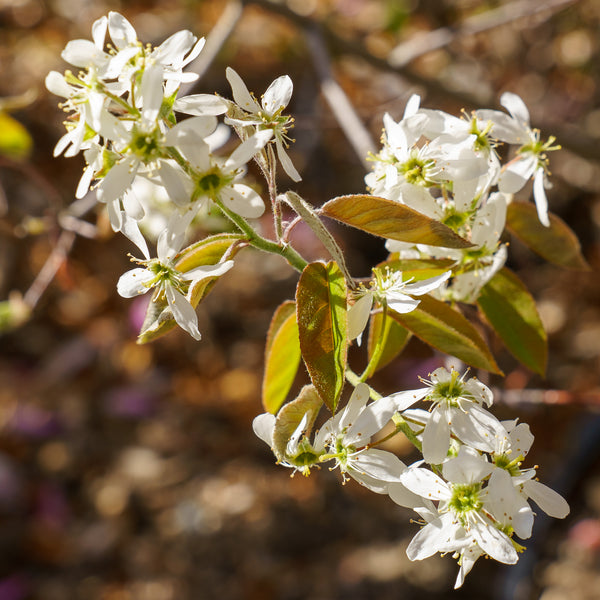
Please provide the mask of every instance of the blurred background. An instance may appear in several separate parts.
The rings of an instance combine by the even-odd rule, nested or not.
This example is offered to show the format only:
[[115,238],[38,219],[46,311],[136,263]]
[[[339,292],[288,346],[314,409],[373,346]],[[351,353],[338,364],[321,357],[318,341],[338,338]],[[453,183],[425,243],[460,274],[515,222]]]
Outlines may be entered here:
[[[495,0],[267,0],[241,3],[216,0],[107,1],[103,0],[0,0],[0,150],[0,323],[3,329],[0,345],[0,600],[323,600],[476,598],[481,599],[596,599],[600,594],[600,282],[596,270],[600,265],[600,3],[595,0]],[[295,85],[290,111],[297,118],[291,155],[304,180],[296,185],[282,174],[279,190],[294,189],[316,206],[337,195],[364,192],[364,151],[378,147],[384,112],[400,119],[410,94],[421,93],[422,105],[458,113],[462,108],[495,107],[503,90],[521,94],[543,136],[556,135],[564,150],[551,156],[553,189],[549,193],[550,209],[575,229],[592,272],[569,271],[547,264],[512,239],[509,263],[534,293],[551,342],[547,377],[534,376],[491,340],[505,379],[480,377],[499,389],[496,415],[528,421],[537,440],[526,464],[540,464],[539,477],[567,497],[573,511],[563,523],[539,518],[519,564],[510,568],[481,559],[459,592],[451,591],[458,566],[449,556],[411,564],[404,550],[419,526],[408,522],[413,514],[351,482],[341,487],[339,473],[323,470],[292,478],[251,430],[251,420],[259,412],[264,340],[271,316],[278,303],[293,296],[297,277],[282,260],[245,251],[199,309],[200,343],[178,329],[149,345],[135,345],[146,301],[120,299],[115,286],[134,247],[111,231],[104,213],[83,201],[67,215],[83,165],[83,157],[52,159],[52,149],[63,131],[63,114],[43,84],[47,71],[67,69],[59,54],[69,39],[90,37],[92,22],[110,10],[120,11],[134,24],[140,40],[157,44],[181,28],[209,36],[213,62],[193,64],[203,78],[190,91],[230,95],[224,68],[232,65],[258,97],[277,76],[288,73]],[[379,374],[374,385],[383,393],[418,387],[418,378],[443,363],[443,358],[413,339],[402,357]],[[354,275],[363,276],[386,255],[382,241],[334,227]],[[317,259],[324,252],[308,231],[297,228],[294,241],[306,256]],[[398,440],[390,446],[409,464],[415,456]]]

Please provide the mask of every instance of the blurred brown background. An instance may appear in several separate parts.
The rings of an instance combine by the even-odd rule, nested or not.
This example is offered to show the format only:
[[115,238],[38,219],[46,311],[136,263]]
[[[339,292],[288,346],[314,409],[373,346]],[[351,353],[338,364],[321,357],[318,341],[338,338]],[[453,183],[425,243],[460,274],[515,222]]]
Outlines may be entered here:
[[[156,44],[183,27],[201,35],[224,30],[215,58],[192,91],[230,95],[224,68],[232,65],[258,95],[283,72],[293,77],[295,89],[290,111],[297,118],[291,155],[304,180],[296,185],[281,177],[280,190],[292,187],[317,206],[333,196],[364,191],[365,168],[327,104],[333,81],[322,87],[329,69],[377,146],[385,111],[399,119],[410,94],[420,92],[423,106],[451,111],[496,105],[503,90],[521,94],[545,137],[554,133],[566,149],[551,156],[554,187],[549,193],[550,208],[576,231],[591,267],[599,267],[600,183],[599,1],[300,0],[229,3],[223,0],[134,2],[67,0],[0,0],[0,98],[36,91],[35,100],[10,114],[28,129],[35,143],[27,158],[0,157],[0,297],[5,300],[14,289],[25,294],[52,252],[69,251],[28,321],[2,335],[0,347],[0,600],[279,600],[495,598],[592,599],[600,597],[600,281],[596,272],[565,271],[543,262],[513,239],[509,262],[534,293],[550,337],[550,360],[546,379],[531,375],[494,342],[495,355],[508,377],[488,381],[503,388],[495,414],[528,421],[537,439],[527,464],[540,464],[539,476],[567,496],[573,511],[564,523],[539,518],[527,551],[515,568],[480,559],[460,592],[452,592],[457,566],[449,556],[411,564],[403,551],[419,527],[408,522],[413,514],[351,482],[341,487],[339,473],[316,471],[308,478],[289,476],[251,431],[251,420],[259,411],[263,345],[271,314],[280,301],[293,297],[297,277],[283,261],[245,251],[198,311],[203,340],[197,343],[179,329],[147,347],[134,344],[145,302],[120,299],[115,287],[133,246],[111,232],[102,210],[91,210],[75,228],[80,235],[60,234],[82,167],[84,159],[52,159],[52,148],[62,133],[63,114],[42,84],[47,71],[67,69],[59,54],[69,38],[90,38],[91,22],[111,10],[120,10],[135,26],[140,40]],[[381,373],[376,384],[383,393],[418,386],[417,377],[440,364],[441,358],[414,340],[401,359]],[[386,255],[382,242],[336,228],[354,274],[361,276]],[[294,239],[305,254],[317,259],[323,251],[307,232],[299,229]],[[393,447],[407,463],[414,459],[399,441]]]

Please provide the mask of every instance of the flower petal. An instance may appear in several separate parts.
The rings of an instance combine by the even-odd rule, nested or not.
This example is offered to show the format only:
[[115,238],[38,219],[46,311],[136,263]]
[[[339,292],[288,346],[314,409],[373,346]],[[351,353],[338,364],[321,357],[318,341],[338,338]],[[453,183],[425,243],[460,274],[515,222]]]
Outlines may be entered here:
[[122,297],[129,298],[138,296],[138,295],[146,293],[149,289],[145,284],[154,278],[154,274],[147,269],[143,268],[135,268],[123,274],[119,279],[117,286],[117,291]]
[[251,188],[243,184],[235,184],[225,188],[220,192],[220,198],[224,205],[229,209],[243,217],[248,218],[259,218],[264,212],[265,208],[264,203],[260,195]]
[[241,78],[234,69],[227,67],[226,72],[226,77],[231,86],[235,103],[241,108],[251,113],[256,113],[260,111],[261,107],[252,96]]

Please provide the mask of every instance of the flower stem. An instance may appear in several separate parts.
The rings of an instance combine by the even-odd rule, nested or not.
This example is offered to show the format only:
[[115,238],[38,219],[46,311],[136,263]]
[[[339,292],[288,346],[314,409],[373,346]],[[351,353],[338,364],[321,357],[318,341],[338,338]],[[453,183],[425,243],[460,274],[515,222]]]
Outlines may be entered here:
[[[392,419],[396,427],[396,431],[391,435],[395,435],[398,431],[402,431],[408,440],[422,453],[422,445],[406,420],[398,413],[393,415]],[[362,378],[347,367],[345,376],[348,382],[355,387],[360,383],[365,383],[360,379]],[[380,400],[383,396],[380,394],[370,386],[368,385],[371,399],[376,400]]]
[[256,248],[264,251],[282,256],[297,271],[302,272],[308,263],[298,252],[288,245],[280,245],[259,235],[247,222],[244,218],[227,208],[218,200],[214,200],[222,211],[246,236],[249,244]]
[[384,349],[387,338],[388,330],[386,326],[387,312],[387,304],[383,302],[381,328],[371,357],[366,368],[359,379],[363,382],[370,378],[374,372],[378,364]]

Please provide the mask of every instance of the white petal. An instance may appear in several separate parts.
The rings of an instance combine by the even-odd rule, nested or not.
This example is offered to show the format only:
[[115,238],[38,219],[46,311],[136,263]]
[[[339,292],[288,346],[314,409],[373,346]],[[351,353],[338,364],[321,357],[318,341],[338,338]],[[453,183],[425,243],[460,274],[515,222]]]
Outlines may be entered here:
[[404,314],[411,312],[417,307],[420,301],[416,300],[405,294],[398,292],[388,292],[386,295],[386,301],[389,308],[397,313]]
[[420,103],[420,96],[417,94],[413,94],[407,102],[403,116],[403,119],[407,119],[412,116],[416,114],[419,109]]
[[198,329],[197,316],[195,310],[184,296],[180,293],[172,288],[172,286],[167,286],[165,291],[169,307],[178,325],[190,334],[194,339],[199,340],[201,335]]
[[407,294],[414,295],[423,295],[437,288],[445,281],[451,277],[451,271],[448,271],[435,277],[405,285],[404,290]]
[[68,42],[64,50],[62,51],[61,56],[66,62],[78,67],[85,68],[95,64],[100,64],[106,61],[105,55],[97,49],[93,42],[81,39]]
[[55,70],[48,73],[45,79],[45,86],[53,94],[68,98],[72,95],[74,90],[67,83],[63,75]]
[[114,165],[100,183],[98,190],[98,197],[99,201],[109,203],[119,198],[128,190],[136,175],[136,171],[128,161],[123,161]]
[[134,28],[128,20],[120,14],[116,12],[110,12],[108,16],[108,27],[110,36],[116,48],[120,50],[128,46],[136,44],[137,40],[137,35]]
[[205,265],[197,267],[189,271],[182,272],[183,277],[187,280],[194,282],[196,282],[209,277],[218,277],[229,271],[234,265],[234,261],[230,260],[212,265]]
[[264,94],[262,101],[262,105],[265,111],[270,115],[272,115],[281,108],[285,108],[288,104],[291,98],[293,91],[293,84],[291,78],[287,75],[283,75],[272,82]]
[[157,65],[151,65],[145,68],[142,78],[141,87],[141,95],[142,117],[145,127],[154,127],[163,101],[163,89],[162,85],[163,77],[163,70],[161,66]]
[[435,554],[441,548],[445,548],[449,542],[455,537],[457,529],[461,526],[453,522],[453,517],[451,513],[445,513],[422,528],[411,541],[407,549],[407,555],[410,560],[421,560],[429,557]]
[[388,486],[387,492],[392,500],[397,504],[404,507],[410,508],[423,507],[424,504],[428,504],[427,508],[434,506],[430,504],[420,496],[407,489],[402,483],[391,482]]
[[273,444],[273,433],[275,426],[276,416],[270,413],[265,413],[257,416],[253,421],[252,427],[254,432],[257,436],[271,447]]
[[527,107],[521,98],[516,94],[509,92],[502,93],[500,100],[500,104],[508,110],[512,116],[524,123],[528,124],[530,121],[530,116]]
[[122,297],[129,298],[146,293],[149,289],[145,284],[154,278],[154,274],[147,269],[143,268],[135,268],[123,274],[119,279],[117,286],[117,291]]
[[534,441],[534,437],[530,430],[528,423],[520,423],[510,431],[510,447],[515,458],[519,456],[525,457],[529,451]]
[[485,502],[486,509],[501,525],[511,525],[514,529],[516,534],[522,539],[527,539],[531,536],[534,519],[533,511],[523,497],[515,488],[511,477],[508,472],[502,469],[495,469],[490,477]]
[[430,420],[423,433],[422,451],[424,459],[430,464],[441,464],[447,455],[450,443],[450,426],[444,410],[439,406],[434,409]]
[[518,555],[511,541],[507,536],[492,525],[487,525],[476,521],[472,526],[469,531],[484,552],[494,559],[505,564],[515,564],[518,560]]
[[348,473],[357,479],[356,474],[365,474],[375,479],[386,482],[395,482],[399,483],[401,474],[406,470],[406,467],[400,459],[392,453],[377,449],[371,448],[350,459],[351,468]]
[[229,209],[243,217],[248,218],[259,218],[264,212],[265,208],[264,203],[259,194],[246,185],[240,184],[233,184],[233,186],[226,187],[220,193],[220,198],[224,205]]
[[448,500],[452,495],[447,483],[443,481],[440,477],[427,469],[419,468],[410,468],[403,472],[400,479],[403,485],[412,492],[424,498],[432,500]]
[[463,584],[466,576],[471,570],[478,558],[483,555],[483,551],[477,546],[472,546],[463,550],[461,554],[459,572],[455,582],[454,589],[460,588]]
[[570,507],[564,498],[559,494],[547,486],[535,480],[530,480],[523,483],[525,493],[545,512],[550,516],[556,518],[564,518],[570,513]]
[[126,214],[122,214],[122,223],[120,231],[142,251],[146,259],[149,259],[149,252],[146,240],[140,231],[138,223],[133,218],[128,218]]
[[368,292],[361,297],[349,308],[348,313],[347,335],[350,340],[356,339],[364,330],[368,322],[373,301],[373,292]]
[[530,131],[528,125],[521,122],[501,111],[484,109],[476,111],[477,118],[485,124],[491,121],[493,125],[491,133],[492,137],[506,143],[524,145],[530,138]]
[[92,38],[96,47],[100,50],[102,50],[104,46],[108,23],[108,19],[105,15],[95,21],[92,26]]
[[280,162],[284,170],[287,174],[293,181],[298,182],[303,180],[294,166],[283,145],[279,138],[276,138],[276,145],[277,155]]
[[514,163],[510,164],[500,176],[498,183],[499,191],[505,193],[516,193],[523,187],[534,173],[537,162],[537,156],[528,156],[522,158]]
[[185,54],[192,46],[196,38],[189,30],[181,30],[168,38],[152,51],[151,58],[162,65],[171,65],[178,70],[181,66],[182,58]]
[[227,102],[215,95],[209,94],[199,94],[182,97],[176,100],[173,106],[174,110],[183,113],[196,116],[207,115],[219,115],[227,112]]
[[389,397],[393,399],[396,405],[396,411],[403,411],[429,394],[432,388],[427,387],[422,389],[404,391],[393,394]]
[[509,436],[505,429],[496,417],[484,409],[470,402],[465,412],[457,409],[453,411],[451,429],[462,442],[482,451],[491,452],[497,447],[497,443],[502,440],[508,440]]
[[469,484],[479,482],[489,475],[494,469],[494,465],[488,462],[475,451],[466,446],[462,446],[457,456],[447,461],[443,466],[443,476],[454,484]]
[[545,227],[550,227],[550,223],[548,215],[548,203],[546,195],[544,182],[545,178],[545,173],[543,167],[538,167],[535,173],[533,187],[533,193],[539,220]]
[[188,207],[190,203],[191,197],[193,190],[193,184],[185,172],[180,167],[172,165],[163,161],[158,174],[163,185],[166,189],[169,197],[178,207]]
[[347,404],[341,412],[334,418],[333,423],[336,433],[342,432],[347,428],[353,425],[358,417],[365,408],[370,396],[369,386],[364,383],[359,383],[355,388]]
[[256,113],[260,111],[261,107],[251,95],[241,77],[231,68],[227,66],[226,73],[226,77],[231,86],[234,99],[238,106],[250,113]]
[[348,431],[345,437],[345,441],[350,444],[359,445],[368,443],[373,435],[382,429],[389,421],[396,410],[395,401],[390,397],[384,397],[368,405],[359,415]]
[[237,147],[226,161],[225,166],[231,169],[236,169],[244,165],[252,159],[256,153],[260,151],[268,142],[271,138],[273,134],[272,129],[259,131],[249,138],[244,141],[241,145]]

